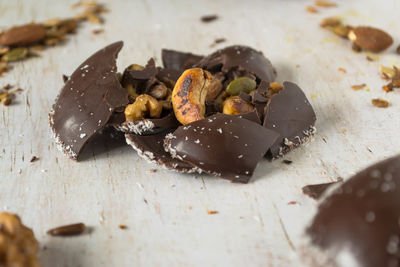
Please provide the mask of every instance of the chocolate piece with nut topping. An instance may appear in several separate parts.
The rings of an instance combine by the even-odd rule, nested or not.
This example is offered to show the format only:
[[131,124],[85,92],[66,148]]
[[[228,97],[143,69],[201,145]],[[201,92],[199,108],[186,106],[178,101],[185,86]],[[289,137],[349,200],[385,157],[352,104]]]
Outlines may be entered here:
[[278,132],[280,136],[272,146],[268,154],[274,158],[281,156],[289,151],[307,141],[316,131],[314,126],[316,119],[315,113],[311,105],[307,99],[304,93],[296,84],[289,82],[284,82],[283,88],[279,93],[272,96],[265,108],[263,126],[268,129]]
[[121,87],[120,83],[117,77],[116,58],[124,43],[121,41],[112,44],[98,51],[79,66],[65,84],[53,107],[49,115],[50,125],[57,141],[63,152],[73,159],[77,159],[84,146],[89,142],[91,138],[105,126],[116,109],[126,106],[129,103],[127,91]]
[[236,182],[247,183],[251,177],[258,163],[278,137],[277,133],[247,119],[223,114],[220,113],[180,127],[174,132],[166,136],[165,143],[165,149],[174,157],[189,163],[197,167],[208,174]]
[[230,46],[217,51],[206,57],[194,66],[203,68],[213,73],[220,71],[227,73],[232,70],[235,69],[240,72],[248,72],[255,75],[259,80],[263,80],[267,82],[271,82],[275,80],[276,76],[276,72],[270,61],[260,52],[246,46],[234,45],[236,46]]
[[343,184],[321,203],[311,225],[307,230],[307,234],[311,237],[311,242],[322,252],[325,257],[317,257],[315,250],[310,253],[318,260],[325,259],[324,263],[318,262],[317,266],[326,266],[325,262],[331,262],[335,266],[361,266],[365,267],[386,266],[399,266],[400,250],[400,156],[396,156],[374,165],[358,173]]

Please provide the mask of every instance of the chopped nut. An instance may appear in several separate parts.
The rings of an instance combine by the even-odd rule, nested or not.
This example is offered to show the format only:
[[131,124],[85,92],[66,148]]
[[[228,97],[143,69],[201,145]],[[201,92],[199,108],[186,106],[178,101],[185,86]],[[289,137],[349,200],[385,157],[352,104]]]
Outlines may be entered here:
[[131,64],[132,65],[128,66],[128,69],[131,70],[138,70],[140,71],[144,69],[144,66],[137,64]]
[[207,208],[207,214],[212,215],[218,214],[218,211],[214,210],[208,210]]
[[315,0],[314,4],[319,7],[332,7],[336,6],[336,3],[330,1],[324,0]]
[[389,92],[393,90],[393,86],[392,83],[390,83],[388,84],[383,86],[382,88],[385,92]]
[[12,99],[8,94],[6,97],[2,98],[1,103],[5,106],[7,106],[11,104],[12,100]]
[[339,67],[338,70],[343,73],[347,73],[347,71],[343,68]]
[[20,60],[24,58],[28,55],[28,49],[24,47],[19,47],[21,48],[16,48],[11,50],[5,54],[3,55],[2,60],[6,61],[7,62],[16,61]]
[[145,94],[141,94],[143,95],[140,95],[136,98],[134,103],[129,105],[125,108],[125,114],[126,120],[137,120],[147,117],[145,116],[149,116],[152,118],[156,118],[160,117],[162,111],[162,107],[160,103],[154,98],[152,96]]
[[8,267],[15,266],[38,267],[40,266],[37,256],[39,249],[39,244],[34,235],[33,231],[23,224],[18,216],[7,212],[2,212],[0,215],[0,244],[1,266]]
[[129,97],[132,102],[139,96],[136,91],[136,88],[133,87],[133,85],[129,84],[126,86],[125,87],[126,91],[127,90]]
[[168,94],[168,88],[162,83],[159,84],[155,86],[150,89],[149,94],[150,95],[158,100],[165,98]]
[[387,108],[389,106],[389,102],[388,101],[381,98],[376,98],[378,99],[372,99],[372,104],[377,107],[383,108]]
[[348,38],[348,35],[351,29],[351,27],[346,25],[338,25],[336,26],[331,29],[333,33],[334,33],[339,36],[343,38]]
[[270,88],[267,93],[267,97],[269,98],[278,93],[283,89],[283,85],[277,82],[271,82],[269,85]]
[[20,26],[13,27],[8,30],[0,35],[0,45],[7,46],[19,46],[30,45],[38,42],[44,39],[46,35],[45,27],[41,25],[31,23],[33,24],[28,24]]
[[318,13],[318,11],[315,7],[311,6],[307,6],[306,9],[307,12],[312,13]]
[[234,96],[226,99],[223,104],[223,113],[225,114],[232,115],[236,115],[249,112],[253,110],[254,109],[253,105],[249,104],[249,103],[238,96]]
[[349,31],[348,37],[351,41],[355,43],[364,50],[375,52],[380,52],[384,50],[390,46],[393,42],[392,37],[387,33],[379,29],[371,27],[365,26],[356,27]]
[[81,223],[76,223],[78,224],[74,224],[62,226],[48,230],[47,233],[48,234],[52,236],[71,236],[78,235],[82,234],[85,230],[86,228],[85,224]]
[[355,85],[354,85],[350,87],[354,90],[359,90],[363,89],[366,85],[364,82],[363,84]]
[[381,74],[384,79],[393,79],[396,75],[398,73],[398,69],[395,66],[391,68],[392,67],[387,67],[382,65],[378,66],[380,67]]
[[324,28],[327,27],[333,27],[341,25],[342,23],[340,19],[335,17],[327,17],[329,18],[325,18],[320,24],[320,26]]
[[234,96],[239,95],[240,92],[249,93],[254,90],[255,90],[257,85],[255,80],[252,79],[248,77],[240,77],[234,80],[229,83],[226,89],[226,91],[229,95]]
[[199,120],[204,119],[205,111],[205,101],[209,88],[213,86],[214,77],[209,72],[199,68],[193,68],[185,71],[179,78],[176,83],[172,93],[172,104],[175,115],[178,121],[185,125],[186,124]]

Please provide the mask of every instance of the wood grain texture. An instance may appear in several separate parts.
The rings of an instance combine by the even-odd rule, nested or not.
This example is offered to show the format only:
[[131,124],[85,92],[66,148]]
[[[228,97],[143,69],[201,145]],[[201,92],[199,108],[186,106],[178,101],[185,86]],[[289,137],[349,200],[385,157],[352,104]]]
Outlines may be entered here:
[[[400,146],[399,130],[400,92],[385,93],[380,89],[384,83],[379,76],[379,64],[390,65],[400,63],[393,46],[379,56],[379,62],[366,61],[366,53],[352,53],[349,43],[319,28],[319,23],[324,17],[340,14],[348,23],[373,25],[389,31],[399,44],[398,34],[400,30],[397,18],[400,2],[396,0],[386,0],[384,5],[379,1],[371,0],[337,1],[338,8],[320,8],[318,14],[309,14],[304,9],[314,1],[177,1],[129,1],[117,0],[106,3],[111,13],[106,14],[105,32],[94,36],[91,31],[100,27],[86,24],[62,46],[43,51],[42,57],[16,64],[11,72],[0,79],[0,86],[11,82],[25,90],[10,107],[0,107],[0,209],[18,213],[26,224],[33,228],[42,246],[40,259],[44,266],[300,266],[296,256],[304,228],[315,210],[316,202],[303,195],[301,189],[304,185],[331,181],[339,177],[345,178],[368,165],[398,153]],[[300,84],[316,111],[318,133],[313,142],[285,156],[294,162],[290,165],[282,164],[281,160],[260,163],[251,182],[246,185],[236,184],[203,175],[183,175],[160,169],[139,158],[130,147],[111,143],[93,146],[86,151],[87,158],[79,163],[69,160],[56,149],[48,127],[47,114],[62,85],[61,74],[69,74],[90,55],[105,45],[118,40],[124,40],[125,45],[118,59],[119,70],[131,63],[144,64],[152,55],[160,65],[160,48],[168,48],[206,54],[215,49],[210,47],[215,38],[226,38],[228,42],[219,44],[216,48],[234,44],[245,44],[263,51],[278,69],[278,81],[288,80]],[[0,0],[0,26],[5,27],[26,22],[74,15],[70,1],[16,1]],[[59,238],[47,236],[45,232],[52,227],[81,221],[94,228],[91,234],[72,238]],[[371,105],[371,98],[382,97],[392,102],[388,109],[379,109]],[[200,23],[200,16],[217,13],[221,19],[208,24]],[[354,91],[349,86],[366,82],[368,90]],[[118,228],[120,223],[128,225],[126,231]],[[32,155],[39,157],[38,161],[30,163]],[[217,214],[209,215],[206,210],[217,210]],[[338,72],[339,67],[346,69],[347,73]],[[149,172],[153,168],[159,169],[156,173]]]

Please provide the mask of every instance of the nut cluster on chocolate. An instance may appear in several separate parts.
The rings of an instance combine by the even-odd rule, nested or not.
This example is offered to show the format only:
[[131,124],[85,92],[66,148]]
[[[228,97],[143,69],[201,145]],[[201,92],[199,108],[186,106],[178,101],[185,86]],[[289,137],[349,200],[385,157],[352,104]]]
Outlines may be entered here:
[[302,90],[294,83],[286,82],[282,85],[274,81],[276,77],[276,72],[270,61],[260,52],[245,46],[231,46],[217,51],[207,56],[203,56],[171,50],[162,50],[162,59],[163,67],[157,67],[154,60],[150,59],[145,66],[134,64],[128,66],[121,75],[116,69],[116,57],[122,46],[123,42],[117,42],[102,49],[83,62],[66,82],[50,113],[50,124],[57,142],[62,150],[73,159],[77,159],[84,146],[100,131],[106,127],[124,132],[127,142],[145,159],[169,169],[181,172],[202,172],[236,182],[248,183],[259,161],[264,157],[271,159],[279,157],[307,141],[315,132],[315,113]]

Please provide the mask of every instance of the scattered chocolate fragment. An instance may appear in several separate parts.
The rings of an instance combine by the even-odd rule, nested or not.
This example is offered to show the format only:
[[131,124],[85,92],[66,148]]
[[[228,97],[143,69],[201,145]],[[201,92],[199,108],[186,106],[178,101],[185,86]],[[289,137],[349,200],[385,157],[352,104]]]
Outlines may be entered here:
[[304,186],[302,189],[302,192],[306,195],[314,199],[319,199],[326,191],[329,188],[333,185],[339,183],[343,181],[342,177],[341,179],[340,177],[337,181],[326,183],[316,184]]
[[381,98],[375,98],[377,99],[372,99],[371,101],[374,106],[381,108],[387,108],[389,106],[389,102],[388,101]]
[[208,209],[206,210],[208,215],[214,215],[219,213],[219,212],[215,210],[210,210]]
[[293,162],[294,161],[285,159],[281,162],[288,165],[289,165],[293,163]]
[[81,223],[75,223],[77,224],[72,224],[58,227],[48,230],[47,233],[48,234],[52,236],[73,236],[82,234],[85,230],[86,228],[85,224]]
[[63,74],[62,77],[64,83],[66,83],[69,79],[70,77],[66,75]]
[[165,151],[163,146],[165,136],[174,130],[169,130],[159,133],[150,135],[146,135],[126,134],[126,142],[130,145],[137,151],[139,156],[145,159],[150,162],[161,166],[174,171],[188,173],[199,172],[199,169],[191,164],[182,161],[176,158],[172,158],[170,154]]
[[82,63],[65,84],[49,115],[49,121],[56,140],[63,152],[73,159],[77,159],[84,146],[89,142],[91,138],[105,126],[116,109],[126,106],[128,103],[128,96],[126,90],[122,88],[117,77],[116,60],[117,55],[124,44],[121,42],[117,42],[100,50]]
[[378,163],[360,172],[344,183],[338,188],[320,204],[318,211],[306,233],[310,236],[312,245],[318,250],[312,250],[309,256],[315,260],[316,266],[362,266],[366,267],[385,266],[398,266],[399,262],[400,243],[399,239],[400,233],[399,223],[400,213],[400,156],[396,156]]
[[279,93],[272,96],[265,108],[264,122],[263,126],[280,134],[279,138],[275,142],[271,147],[268,156],[272,156],[274,158],[281,156],[303,143],[309,140],[310,137],[313,136],[316,131],[314,126],[316,119],[315,112],[303,92],[296,84],[288,82],[283,82],[283,88]]
[[174,132],[166,136],[165,141],[165,148],[173,157],[189,163],[197,167],[208,174],[237,182],[247,183],[251,177],[258,163],[278,137],[276,132],[267,129],[258,124],[246,119],[223,114],[217,114],[195,122],[180,127]]
[[214,15],[206,15],[201,17],[201,21],[205,23],[207,23],[217,20],[219,17],[217,15],[213,14]]
[[39,158],[35,156],[32,156],[32,158],[30,160],[31,163],[37,161]]
[[119,224],[119,226],[118,227],[123,230],[125,230],[129,228],[124,224]]

